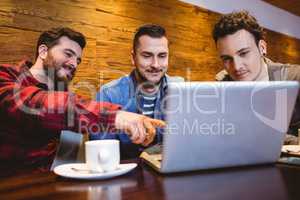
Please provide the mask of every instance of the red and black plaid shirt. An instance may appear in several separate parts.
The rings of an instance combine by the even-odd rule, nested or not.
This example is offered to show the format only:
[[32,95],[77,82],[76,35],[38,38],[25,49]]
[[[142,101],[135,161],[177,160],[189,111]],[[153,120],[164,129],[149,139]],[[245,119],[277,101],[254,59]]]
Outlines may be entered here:
[[89,101],[79,97],[70,92],[56,91],[48,91],[47,86],[37,81],[30,72],[26,62],[23,62],[17,66],[4,65],[0,66],[0,164],[0,169],[7,170],[30,168],[35,169],[41,167],[49,166],[53,160],[56,150],[59,136],[61,131],[66,129],[83,133],[102,129],[111,130],[115,128],[114,123],[116,111],[120,109],[119,105],[101,102]]

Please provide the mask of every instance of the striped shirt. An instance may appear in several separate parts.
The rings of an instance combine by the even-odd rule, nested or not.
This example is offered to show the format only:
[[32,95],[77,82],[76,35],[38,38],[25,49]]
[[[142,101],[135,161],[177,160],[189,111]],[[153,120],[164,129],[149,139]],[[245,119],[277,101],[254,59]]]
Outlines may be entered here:
[[140,103],[140,109],[141,114],[142,114],[149,117],[154,118],[154,113],[155,105],[157,97],[157,94],[151,94],[151,95],[143,93],[140,93],[141,100]]

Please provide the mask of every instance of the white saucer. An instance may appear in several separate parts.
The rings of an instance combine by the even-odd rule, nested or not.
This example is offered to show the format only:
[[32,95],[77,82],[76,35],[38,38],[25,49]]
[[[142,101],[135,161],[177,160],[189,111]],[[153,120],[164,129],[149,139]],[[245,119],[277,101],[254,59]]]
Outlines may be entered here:
[[94,180],[98,179],[96,180],[106,179],[125,174],[135,168],[137,165],[136,163],[120,164],[116,170],[108,172],[105,172],[93,173],[89,171],[85,163],[73,163],[71,164],[66,164],[60,165],[54,168],[54,173],[61,176],[68,178],[81,179]]

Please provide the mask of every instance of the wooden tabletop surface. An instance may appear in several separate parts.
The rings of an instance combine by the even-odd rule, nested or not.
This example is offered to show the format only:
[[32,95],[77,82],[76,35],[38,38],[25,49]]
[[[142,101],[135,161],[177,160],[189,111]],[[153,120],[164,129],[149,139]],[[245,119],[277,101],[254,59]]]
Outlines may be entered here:
[[284,165],[282,164],[258,166],[211,170],[163,175],[158,173],[136,159],[135,162],[139,163],[137,168],[127,174],[107,180],[76,180],[64,178],[56,175],[52,172],[40,173],[30,173],[4,177],[0,178],[0,199],[41,199],[45,200],[50,199],[67,199],[71,200],[84,199],[94,200],[95,199],[109,199],[113,200],[130,199],[158,199],[182,199],[186,200],[193,199],[250,199],[248,200],[270,199],[274,200],[279,199],[300,199],[300,167]]

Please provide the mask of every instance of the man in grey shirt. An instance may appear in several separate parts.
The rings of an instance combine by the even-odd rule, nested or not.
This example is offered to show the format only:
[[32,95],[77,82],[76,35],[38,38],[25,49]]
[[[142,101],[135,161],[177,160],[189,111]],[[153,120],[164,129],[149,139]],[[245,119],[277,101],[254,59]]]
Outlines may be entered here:
[[[220,20],[215,25],[213,32],[213,37],[220,57],[223,63],[224,69],[216,75],[216,80],[221,81],[274,81],[293,80],[300,81],[300,66],[287,64],[275,63],[266,57],[267,49],[267,44],[265,40],[265,33],[263,28],[258,24],[257,20],[246,11],[242,11],[238,12],[234,12],[221,16]],[[289,127],[288,134],[290,134],[287,138],[286,143],[297,143],[297,138],[290,135],[296,136],[300,127],[300,98],[298,96],[292,119]]]

